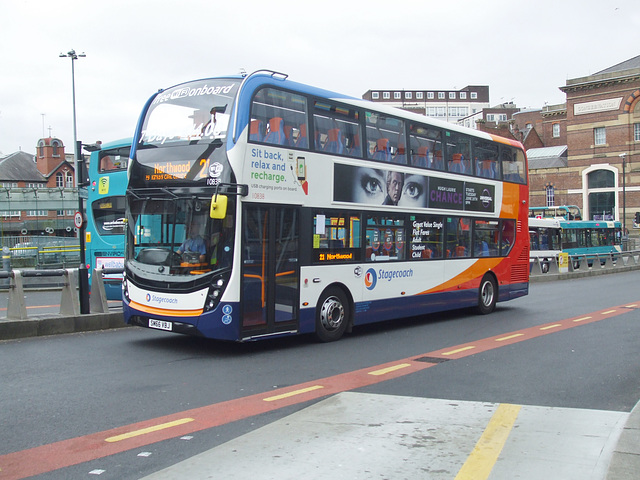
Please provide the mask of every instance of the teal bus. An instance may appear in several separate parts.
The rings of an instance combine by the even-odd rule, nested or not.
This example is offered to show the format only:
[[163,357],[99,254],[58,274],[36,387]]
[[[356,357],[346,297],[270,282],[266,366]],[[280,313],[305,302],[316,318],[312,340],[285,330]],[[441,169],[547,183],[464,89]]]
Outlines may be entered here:
[[562,240],[562,251],[568,253],[572,256],[583,255],[599,255],[620,253],[622,249],[622,226],[620,221],[560,221],[561,234]]
[[[124,139],[103,144],[84,145],[84,149],[91,152],[88,169],[89,183],[87,190],[86,212],[87,220],[85,236],[85,247],[87,267],[89,271],[89,285],[91,285],[91,277],[95,268],[124,268],[124,258],[125,195],[127,184],[127,172],[128,160],[131,147],[131,139]],[[107,300],[120,300],[122,293],[122,274],[108,273],[103,276]]]

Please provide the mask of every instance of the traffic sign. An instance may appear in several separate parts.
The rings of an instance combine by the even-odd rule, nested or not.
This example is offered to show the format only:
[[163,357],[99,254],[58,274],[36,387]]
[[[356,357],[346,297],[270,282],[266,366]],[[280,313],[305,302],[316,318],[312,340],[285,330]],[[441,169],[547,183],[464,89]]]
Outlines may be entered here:
[[79,211],[76,211],[74,217],[74,224],[76,228],[80,228],[82,227],[84,222],[84,218],[83,214]]

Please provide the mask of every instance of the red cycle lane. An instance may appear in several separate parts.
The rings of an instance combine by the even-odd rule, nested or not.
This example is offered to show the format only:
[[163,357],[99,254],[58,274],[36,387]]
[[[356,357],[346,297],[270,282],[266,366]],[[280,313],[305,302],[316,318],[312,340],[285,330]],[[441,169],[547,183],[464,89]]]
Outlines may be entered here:
[[75,465],[165,440],[182,436],[289,406],[378,383],[420,371],[447,360],[458,359],[591,323],[622,315],[640,307],[640,301],[609,308],[572,318],[515,331],[406,358],[387,363],[266,392],[180,412],[108,430],[45,445],[0,456],[0,479],[20,479]]

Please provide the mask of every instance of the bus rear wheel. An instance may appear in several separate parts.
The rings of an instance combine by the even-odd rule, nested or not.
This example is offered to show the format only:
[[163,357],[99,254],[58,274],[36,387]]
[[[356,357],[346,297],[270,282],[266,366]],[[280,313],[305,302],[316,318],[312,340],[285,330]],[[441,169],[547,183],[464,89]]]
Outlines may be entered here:
[[346,330],[350,319],[350,305],[344,291],[336,287],[332,287],[323,292],[316,309],[316,337],[323,342],[329,342],[339,340]]
[[494,311],[497,303],[498,290],[495,278],[490,274],[486,274],[482,279],[479,290],[477,311],[481,314],[488,314]]

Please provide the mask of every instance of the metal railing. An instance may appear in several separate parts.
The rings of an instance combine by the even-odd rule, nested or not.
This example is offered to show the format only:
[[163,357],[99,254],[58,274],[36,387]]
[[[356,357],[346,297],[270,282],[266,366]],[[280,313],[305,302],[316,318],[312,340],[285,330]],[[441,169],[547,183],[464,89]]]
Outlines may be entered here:
[[[57,277],[61,279],[60,316],[80,316],[80,301],[78,293],[78,268],[72,269],[25,270],[0,271],[0,279],[9,279],[7,313],[7,319],[16,320],[24,320],[28,318],[25,297],[25,289],[23,279],[28,278]],[[123,268],[105,268],[103,269],[94,269],[92,280],[92,290],[89,303],[91,313],[108,313],[109,309],[104,285],[103,274],[123,273]]]
[[560,265],[557,257],[539,258],[532,259],[530,266],[530,277],[553,276],[579,274],[588,274],[611,273],[627,270],[640,269],[640,250],[633,250],[618,253],[573,255],[569,256],[567,266]]

